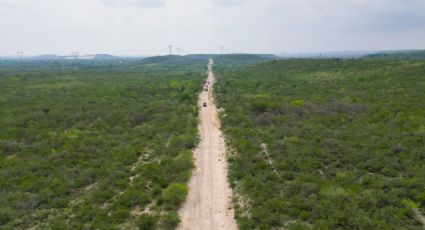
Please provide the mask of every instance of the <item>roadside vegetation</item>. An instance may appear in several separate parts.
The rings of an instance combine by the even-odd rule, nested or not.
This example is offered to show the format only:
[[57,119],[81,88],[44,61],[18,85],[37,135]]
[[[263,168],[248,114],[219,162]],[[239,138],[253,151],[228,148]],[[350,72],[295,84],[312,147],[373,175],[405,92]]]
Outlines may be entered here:
[[197,145],[197,99],[205,77],[205,63],[198,65],[194,63],[178,67],[152,63],[148,65],[139,61],[50,61],[19,62],[5,61],[0,64],[0,229],[135,229],[175,228],[180,221],[176,211],[187,195],[186,183],[190,177],[193,165],[191,149]]
[[295,60],[270,61],[247,67],[228,67],[216,68],[217,85],[215,90],[221,113],[222,127],[231,151],[229,158],[230,167],[229,174],[231,184],[236,194],[235,201],[237,219],[241,229],[424,229],[419,220],[425,211],[425,62],[417,61],[371,60]]

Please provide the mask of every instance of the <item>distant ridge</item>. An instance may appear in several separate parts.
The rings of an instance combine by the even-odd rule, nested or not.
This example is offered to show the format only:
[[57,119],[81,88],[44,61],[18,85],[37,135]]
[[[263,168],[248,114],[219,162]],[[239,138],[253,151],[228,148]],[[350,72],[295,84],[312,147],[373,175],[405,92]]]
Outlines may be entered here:
[[365,56],[365,58],[387,59],[395,59],[414,60],[425,60],[425,50],[401,50],[399,51],[382,51],[375,54],[373,54]]
[[222,65],[247,65],[254,64],[260,62],[277,59],[281,59],[280,58],[272,54],[226,54],[224,55],[219,55],[214,58],[214,60],[215,64]]
[[280,58],[271,54],[218,54],[191,54],[183,56],[174,55],[158,56],[148,57],[141,60],[141,64],[166,64],[170,65],[185,64],[204,64],[208,59],[213,58],[216,65],[243,65],[252,64],[264,61],[275,59],[279,59]]
[[246,54],[240,53],[242,54],[191,54],[184,56],[193,59],[201,59],[208,60],[209,58],[218,59],[227,59],[225,58],[234,59],[256,59],[254,60],[263,59],[274,59],[279,58],[273,54]]
[[[77,56],[69,55],[65,55],[47,54],[43,54],[45,55],[40,55],[32,57],[24,57],[25,60],[49,60],[68,59],[77,59],[86,60],[84,59],[91,60],[111,60],[122,59],[125,57],[119,57],[109,54],[105,54],[85,55],[81,55]],[[16,57],[10,57],[12,58],[7,58],[12,60],[15,59],[19,59]]]
[[106,60],[121,59],[121,57],[114,56],[109,54],[96,54],[95,56],[94,54],[94,59],[99,60]]
[[149,64],[166,63],[176,63],[185,61],[187,58],[183,56],[175,55],[166,55],[164,56],[154,56],[145,58],[141,60],[141,63],[145,64]]
[[53,60],[60,59],[60,56],[53,54],[47,54],[45,55],[41,55],[30,58],[28,59],[39,60]]

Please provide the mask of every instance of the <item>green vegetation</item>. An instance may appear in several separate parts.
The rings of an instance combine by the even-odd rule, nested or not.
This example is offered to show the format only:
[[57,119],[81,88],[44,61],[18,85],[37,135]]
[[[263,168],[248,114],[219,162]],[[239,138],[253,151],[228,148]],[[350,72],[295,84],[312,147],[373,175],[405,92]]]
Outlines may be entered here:
[[161,63],[144,64],[139,61],[52,61],[16,62],[0,62],[0,229],[23,229],[31,227],[38,229],[107,229],[128,228],[153,229],[160,226],[166,229],[173,229],[180,221],[175,212],[187,194],[186,184],[191,174],[192,164],[191,150],[197,143],[197,97],[205,77],[205,61],[202,66],[195,64],[177,67]]
[[273,59],[277,59],[277,57],[273,55],[269,54],[259,55],[261,54],[226,54],[222,55],[212,54],[192,54],[194,55],[179,56],[175,55],[161,56],[151,57],[141,60],[141,63],[149,65],[163,65],[165,64],[173,67],[178,68],[182,66],[203,65],[211,58],[215,59],[214,60],[215,64],[222,66],[233,66],[237,65],[239,66],[252,64]]
[[196,59],[190,58],[186,56],[170,55],[166,55],[168,56],[159,56],[149,57],[141,60],[140,62],[144,64],[151,65],[158,65],[162,66],[166,65],[175,67],[179,68],[180,67],[189,65],[200,64],[205,65],[206,60],[200,59]]
[[273,55],[267,55],[247,54],[229,54],[225,55],[219,55],[215,57],[214,58],[214,63],[221,66],[227,66],[244,65],[248,65],[264,61],[275,59],[277,59],[277,57]]
[[231,149],[229,178],[235,193],[236,214],[241,229],[423,229],[416,215],[425,212],[425,61],[370,60],[277,60],[265,62],[273,56],[239,55],[199,55],[155,57],[141,60],[77,61],[0,61],[0,216],[0,229],[136,229],[175,229],[180,222],[177,210],[188,194],[187,182],[193,169],[192,149],[197,145],[197,96],[204,80],[206,60],[211,56],[219,66],[215,69],[218,80],[215,92],[221,111],[222,126]]
[[233,150],[229,157],[231,186],[240,197],[235,198],[237,218],[241,229],[360,229],[423,229],[415,214],[413,207],[425,212],[425,62],[412,61],[358,60],[283,60],[264,63],[244,68],[221,68],[217,74],[216,96],[220,106],[223,129],[227,136],[227,142]]
[[398,51],[386,52],[382,52],[375,54],[368,55],[364,58],[375,59],[384,59],[395,60],[393,59],[402,60],[425,60],[425,50],[409,50],[405,51]]
[[188,188],[185,184],[171,183],[163,192],[163,200],[166,205],[166,207],[172,210],[177,209],[182,202],[184,202],[188,192]]

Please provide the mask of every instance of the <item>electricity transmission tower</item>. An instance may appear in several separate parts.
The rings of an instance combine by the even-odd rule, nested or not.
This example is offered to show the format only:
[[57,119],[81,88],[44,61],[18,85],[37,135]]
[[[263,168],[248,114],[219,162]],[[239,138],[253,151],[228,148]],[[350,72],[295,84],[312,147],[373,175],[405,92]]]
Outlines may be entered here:
[[179,47],[175,48],[177,49],[177,53],[180,57],[181,53],[181,50],[183,50]]

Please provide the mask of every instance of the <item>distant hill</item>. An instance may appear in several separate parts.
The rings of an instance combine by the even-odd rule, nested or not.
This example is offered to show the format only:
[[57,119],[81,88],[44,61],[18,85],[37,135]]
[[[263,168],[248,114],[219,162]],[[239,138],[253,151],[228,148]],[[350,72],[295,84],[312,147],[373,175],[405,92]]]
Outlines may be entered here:
[[118,59],[122,59],[119,57],[108,54],[96,54],[94,57],[95,60],[109,60]]
[[142,64],[151,64],[149,65],[158,64],[167,65],[202,64],[206,64],[207,60],[211,58],[215,59],[214,60],[215,64],[220,65],[246,65],[279,58],[271,54],[226,54],[222,55],[218,54],[188,54],[190,55],[181,56],[175,55],[159,56],[149,57],[142,60],[141,61]]
[[378,53],[365,56],[365,58],[380,59],[393,59],[412,60],[425,60],[425,50],[407,50],[403,51],[383,51]]
[[280,58],[276,56],[271,54],[226,54],[224,55],[218,55],[214,57],[214,63],[218,65],[247,65],[256,63],[269,60],[278,59]]
[[140,61],[143,63],[146,64],[151,64],[168,63],[185,61],[187,59],[183,56],[173,55],[167,55],[165,56],[156,56],[148,57]]
[[290,52],[286,53],[278,54],[279,57],[286,58],[293,58],[314,59],[321,59],[340,58],[348,59],[355,58],[359,58],[363,57],[367,55],[374,54],[378,53],[380,51],[324,51],[320,52]]
[[157,64],[168,65],[201,64],[205,64],[209,58],[213,58],[216,65],[246,65],[279,58],[271,54],[226,54],[222,55],[216,54],[191,54],[183,56],[174,55],[160,56],[149,57],[139,61],[143,64],[148,64],[152,65]]
[[[93,55],[85,55],[81,56],[81,59],[107,60],[112,60],[121,59],[123,58],[115,56],[108,54],[97,54]],[[46,55],[41,55],[33,57],[29,57],[28,59],[35,60],[56,60],[61,58],[63,56],[61,56],[54,54],[44,54]]]
[[47,54],[45,55],[41,55],[33,57],[30,59],[37,60],[55,60],[60,58],[60,56],[53,54]]
[[208,60],[209,58],[213,58],[217,64],[217,62],[225,61],[229,61],[233,63],[236,62],[245,64],[246,63],[254,63],[260,61],[273,59],[277,59],[280,58],[272,54],[192,54],[184,56],[193,59],[199,59]]
[[198,59],[207,60],[211,58],[215,58],[215,57],[219,55],[217,54],[188,54],[190,55],[185,55],[185,57],[192,59]]
[[140,63],[146,65],[174,65],[172,66],[179,65],[188,65],[199,64],[203,64],[205,61],[201,59],[195,59],[189,58],[185,56],[173,55],[168,55],[164,56],[158,56],[148,57],[141,60]]

